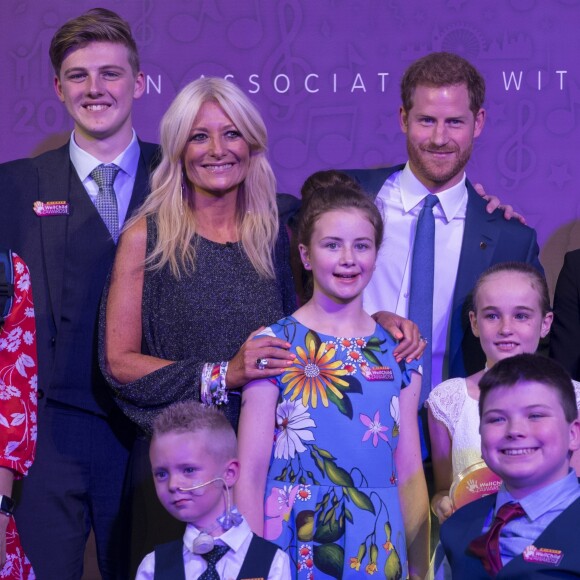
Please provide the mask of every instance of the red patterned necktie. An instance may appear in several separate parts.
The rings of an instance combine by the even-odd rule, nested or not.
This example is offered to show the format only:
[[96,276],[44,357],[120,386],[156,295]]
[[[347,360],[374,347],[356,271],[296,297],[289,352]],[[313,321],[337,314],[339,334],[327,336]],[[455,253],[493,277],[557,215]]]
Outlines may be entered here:
[[484,567],[489,574],[493,577],[501,570],[502,564],[499,547],[499,540],[501,531],[508,522],[514,519],[523,517],[526,513],[519,503],[508,503],[501,506],[496,515],[489,530],[471,542],[468,547],[469,551],[481,559]]

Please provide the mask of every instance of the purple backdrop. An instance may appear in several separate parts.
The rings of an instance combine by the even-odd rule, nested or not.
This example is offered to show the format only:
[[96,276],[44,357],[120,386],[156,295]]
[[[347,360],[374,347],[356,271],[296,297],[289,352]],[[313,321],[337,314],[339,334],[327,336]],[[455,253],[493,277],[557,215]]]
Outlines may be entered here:
[[132,23],[147,78],[147,93],[135,104],[135,127],[142,138],[156,141],[159,118],[180,87],[200,75],[230,75],[255,100],[266,120],[270,136],[270,157],[279,182],[278,190],[296,194],[305,177],[319,168],[367,167],[401,162],[406,158],[404,139],[398,127],[399,83],[402,72],[412,60],[432,50],[453,50],[471,60],[485,75],[488,86],[486,127],[475,148],[468,175],[484,183],[488,190],[520,209],[539,234],[543,261],[552,288],[566,250],[580,247],[579,206],[577,199],[580,96],[580,0],[431,0],[128,0],[50,0],[4,0],[0,26],[1,82],[0,113],[0,161],[36,154],[65,142],[71,127],[64,109],[54,94],[47,47],[56,28],[66,20],[98,4],[115,10]]

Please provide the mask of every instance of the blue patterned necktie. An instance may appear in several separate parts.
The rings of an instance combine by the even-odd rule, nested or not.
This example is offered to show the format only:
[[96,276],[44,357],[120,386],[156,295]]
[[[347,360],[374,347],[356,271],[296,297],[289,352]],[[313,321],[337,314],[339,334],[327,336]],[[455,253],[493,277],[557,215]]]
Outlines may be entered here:
[[210,552],[200,555],[208,562],[208,567],[199,578],[199,580],[220,580],[220,577],[216,569],[216,564],[226,553],[229,550],[229,546],[221,545],[216,545]]
[[424,201],[424,205],[418,218],[412,257],[409,308],[409,318],[418,325],[421,335],[428,341],[423,356],[423,369],[421,394],[418,408],[422,408],[424,402],[427,398],[431,389],[432,326],[433,316],[434,266],[435,222],[433,211],[433,207],[439,203],[439,199],[436,195],[428,194]]
[[113,185],[120,168],[114,164],[101,164],[93,170],[90,174],[93,179],[97,184],[99,189],[97,197],[95,201],[95,206],[108,229],[116,244],[119,234],[119,225],[117,201]]

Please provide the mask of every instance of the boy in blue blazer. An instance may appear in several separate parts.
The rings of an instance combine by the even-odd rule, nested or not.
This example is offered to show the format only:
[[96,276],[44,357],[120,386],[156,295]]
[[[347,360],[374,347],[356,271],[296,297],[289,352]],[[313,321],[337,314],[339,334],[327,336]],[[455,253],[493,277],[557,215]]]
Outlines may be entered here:
[[565,578],[580,577],[580,553],[576,531],[580,515],[580,484],[569,464],[572,453],[580,448],[580,430],[574,389],[570,377],[557,363],[539,355],[523,354],[499,362],[484,375],[480,383],[479,407],[481,420],[482,455],[488,466],[504,480],[499,492],[476,501],[458,510],[441,528],[441,540],[455,578]]

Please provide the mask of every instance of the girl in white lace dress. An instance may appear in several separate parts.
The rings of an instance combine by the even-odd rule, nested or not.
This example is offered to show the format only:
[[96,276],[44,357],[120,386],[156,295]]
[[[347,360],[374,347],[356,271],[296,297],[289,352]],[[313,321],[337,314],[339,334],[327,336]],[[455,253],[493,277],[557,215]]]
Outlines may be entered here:
[[[466,378],[456,378],[445,381],[433,389],[427,401],[429,429],[431,440],[435,487],[435,493],[431,502],[431,508],[441,523],[453,513],[453,507],[449,495],[449,490],[454,477],[463,470],[481,460],[478,405],[479,395],[478,383],[485,371],[498,361],[522,353],[532,353],[536,351],[540,340],[548,334],[553,318],[546,281],[537,270],[528,264],[516,262],[508,262],[494,265],[480,276],[473,290],[473,310],[469,313],[473,334],[480,338],[482,348],[486,356],[486,368]],[[572,465],[580,474],[580,463],[577,452],[572,459]],[[580,384],[575,383],[576,397],[580,402]]]

